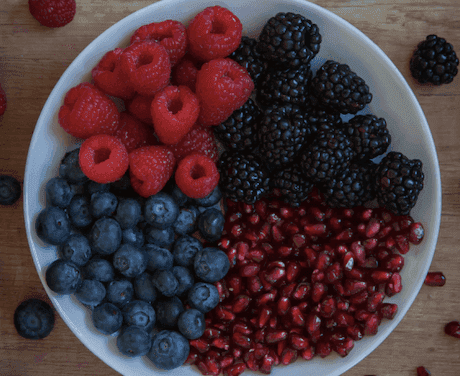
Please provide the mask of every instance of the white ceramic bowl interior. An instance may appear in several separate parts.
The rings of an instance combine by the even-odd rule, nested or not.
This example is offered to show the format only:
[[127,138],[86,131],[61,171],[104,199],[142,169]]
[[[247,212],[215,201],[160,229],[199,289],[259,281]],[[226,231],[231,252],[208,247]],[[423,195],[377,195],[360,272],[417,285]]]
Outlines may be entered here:
[[[141,25],[173,18],[186,24],[196,14],[208,6],[219,5],[226,7],[239,17],[244,27],[244,35],[257,37],[264,23],[278,12],[294,12],[302,14],[317,24],[323,37],[320,52],[314,61],[314,70],[328,58],[349,64],[354,71],[365,79],[373,95],[373,101],[365,111],[386,119],[392,136],[392,150],[400,151],[409,157],[422,160],[426,183],[411,214],[415,220],[422,222],[425,229],[425,239],[421,245],[413,247],[405,257],[406,261],[402,274],[404,288],[400,294],[386,301],[398,303],[399,311],[393,320],[384,320],[376,336],[368,336],[357,342],[349,355],[344,358],[332,355],[324,359],[317,357],[310,361],[299,360],[292,365],[274,368],[272,375],[288,375],[332,376],[339,375],[351,368],[375,349],[391,332],[401,320],[418,294],[433,257],[439,230],[441,213],[441,180],[436,151],[430,130],[421,108],[406,81],[394,65],[378,46],[352,25],[330,12],[316,5],[300,0],[259,1],[237,0],[220,1],[210,0],[189,0],[185,3],[180,0],[162,0],[134,13],[109,28],[85,48],[64,73],[49,96],[36,125],[31,142],[26,165],[24,187],[24,210],[26,230],[33,259],[42,282],[55,307],[65,322],[86,347],[111,367],[123,375],[148,376],[165,373],[154,367],[146,357],[131,359],[120,354],[116,347],[116,335],[108,336],[99,333],[92,325],[89,311],[72,296],[59,296],[48,288],[45,281],[45,267],[57,258],[56,247],[46,245],[37,236],[34,229],[35,218],[45,205],[44,189],[47,181],[58,174],[59,163],[66,152],[75,148],[78,142],[59,127],[57,115],[66,92],[81,82],[91,80],[91,70],[106,52],[115,48],[128,46],[130,35]],[[168,372],[172,376],[199,375],[198,369],[187,365]]]

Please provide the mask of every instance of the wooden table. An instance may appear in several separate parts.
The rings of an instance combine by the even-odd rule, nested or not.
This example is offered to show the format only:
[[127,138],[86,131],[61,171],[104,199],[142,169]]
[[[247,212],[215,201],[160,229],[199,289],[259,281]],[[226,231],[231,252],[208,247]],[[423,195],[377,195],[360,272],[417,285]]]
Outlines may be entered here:
[[[446,37],[460,53],[460,0],[363,0],[359,1],[327,0],[312,0],[351,23],[370,37],[393,61],[408,81],[419,101],[430,125],[438,153],[442,176],[443,200],[443,215],[437,250],[431,267],[431,271],[443,271],[448,283],[442,288],[423,286],[414,304],[394,332],[369,356],[344,375],[415,376],[417,366],[424,365],[436,376],[456,376],[460,374],[460,341],[445,335],[442,330],[446,322],[460,319],[459,289],[460,285],[460,258],[457,254],[460,237],[458,226],[460,219],[460,135],[458,99],[460,95],[460,75],[452,84],[441,87],[421,87],[410,77],[408,62],[416,44],[431,33]],[[150,0],[77,0],[77,12],[74,20],[64,28],[52,30],[41,26],[30,14],[26,0],[2,0],[0,7],[0,81],[8,96],[8,110],[0,120],[0,173],[12,174],[22,182],[28,147],[38,116],[51,90],[70,63],[92,40],[109,27],[126,16],[154,2]],[[73,334],[58,315],[55,328],[47,339],[39,341],[25,340],[17,334],[13,325],[13,312],[19,303],[28,297],[39,297],[49,301],[38,277],[27,243],[21,198],[13,207],[0,207],[0,376],[97,375],[113,375],[117,373],[91,353]]]

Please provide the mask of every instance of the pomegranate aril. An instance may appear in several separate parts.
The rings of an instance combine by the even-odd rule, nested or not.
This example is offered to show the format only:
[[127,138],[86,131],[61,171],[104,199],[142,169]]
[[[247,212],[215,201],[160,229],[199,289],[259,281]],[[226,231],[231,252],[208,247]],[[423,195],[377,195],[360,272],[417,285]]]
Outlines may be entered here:
[[266,355],[261,361],[259,371],[262,373],[266,374],[270,374],[273,366],[275,363],[275,358],[271,355]]
[[403,268],[404,264],[404,257],[398,254],[392,254],[387,257],[387,258],[383,259],[382,267],[387,270],[393,272],[398,272]]
[[384,303],[380,306],[379,311],[379,312],[382,317],[383,318],[390,319],[390,320],[394,318],[397,312],[398,308],[397,304],[391,303]]
[[322,283],[317,282],[313,284],[311,295],[311,298],[313,302],[318,303],[322,298],[327,291],[327,287]]
[[309,347],[301,351],[300,352],[300,356],[305,360],[309,360],[313,359],[313,358],[316,354],[315,355],[315,350],[313,346],[309,346]]
[[257,372],[259,369],[259,365],[256,358],[255,353],[252,349],[249,352],[245,353],[244,357],[244,361],[248,369]]
[[187,364],[192,364],[192,365],[196,363],[199,358],[199,355],[197,351],[193,348],[191,348],[188,356],[185,362]]
[[223,369],[233,364],[234,360],[234,358],[230,355],[220,356],[218,363],[220,368]]
[[424,237],[424,229],[421,223],[417,222],[410,225],[409,232],[409,242],[412,244],[417,245],[421,243]]
[[237,321],[239,322],[235,322],[232,327],[232,333],[237,332],[241,333],[245,335],[249,335],[253,333],[253,331],[245,322]]
[[321,306],[320,311],[321,316],[325,318],[332,318],[336,311],[336,300],[331,296],[329,296],[321,302]]
[[307,332],[311,335],[313,335],[314,332],[320,329],[321,323],[321,319],[318,315],[314,314],[309,314],[306,320],[306,328]]
[[309,345],[309,340],[305,337],[295,333],[291,333],[289,337],[289,343],[292,348],[296,350],[303,350],[308,348],[310,344]]
[[199,360],[196,364],[196,365],[198,369],[201,373],[201,374],[206,375],[213,375],[211,371],[209,370],[205,361],[203,360]]
[[441,287],[445,285],[446,281],[445,277],[442,272],[429,272],[425,278],[424,283],[429,286],[436,286]]
[[402,291],[402,285],[401,278],[400,274],[396,272],[395,274],[394,272],[390,279],[387,283],[385,293],[386,291],[386,295],[390,297],[395,295]]
[[273,313],[271,309],[266,306],[264,306],[259,310],[259,314],[257,322],[259,328],[263,328],[266,327]]
[[233,303],[232,308],[233,313],[239,313],[245,311],[248,307],[252,299],[247,295],[238,295]]
[[345,328],[354,324],[355,322],[354,318],[350,314],[343,312],[337,312],[334,317],[335,321],[336,321],[338,326],[340,327],[344,327]]
[[250,292],[254,294],[255,294],[261,291],[263,288],[262,282],[258,276],[252,276],[254,277],[249,277],[247,280],[247,287],[249,291]]
[[302,300],[309,296],[311,289],[310,284],[306,282],[298,283],[292,295],[293,299],[300,300]]
[[286,279],[288,282],[292,282],[293,281],[297,278],[300,273],[301,269],[300,265],[297,262],[293,261],[288,261],[286,265]]
[[385,294],[381,292],[374,292],[368,297],[367,304],[367,310],[370,312],[376,312],[378,308],[382,303],[385,297]]
[[190,340],[189,342],[190,346],[191,346],[196,349],[199,353],[203,353],[207,352],[210,348],[210,347],[209,343],[205,340],[201,338],[197,338],[199,339]]
[[217,358],[218,358],[218,354],[213,351],[209,351],[211,352],[208,352],[204,360],[207,369],[209,373],[210,374],[216,376],[220,374],[221,370],[219,366]]
[[367,289],[367,282],[364,281],[347,279],[344,284],[345,294],[351,296],[349,295],[354,295],[358,293]]
[[380,319],[378,315],[376,314],[370,314],[369,316],[364,323],[364,334],[370,335],[374,335],[377,333],[379,324],[380,324]]
[[277,283],[285,277],[286,273],[286,271],[283,262],[283,266],[277,266],[270,268],[265,272],[264,273],[264,279],[269,283],[273,285],[277,284]]
[[[215,328],[212,328],[208,326],[205,330],[203,334],[203,338],[209,339],[213,339],[218,338],[222,335],[222,332],[219,330]],[[208,323],[205,324],[208,325]]]
[[243,363],[236,363],[238,364],[234,364],[223,369],[223,372],[224,376],[238,376],[242,374],[246,369],[246,365]]
[[365,261],[366,255],[364,247],[361,243],[360,241],[356,241],[351,244],[350,249],[353,254],[355,258],[355,260],[358,265],[362,265]]
[[258,263],[254,262],[250,262],[245,265],[241,267],[239,271],[239,275],[243,277],[252,277],[258,275],[258,274],[260,270],[260,266]]
[[305,319],[303,314],[299,307],[295,306],[290,308],[290,315],[292,322],[293,325],[299,327],[303,327],[305,324]]
[[234,346],[231,350],[232,352],[233,358],[236,360],[241,359],[241,358],[243,355],[243,349],[239,347]]
[[424,366],[420,366],[416,368],[417,372],[417,376],[431,376],[431,374]]
[[342,357],[343,357],[347,356],[354,346],[354,340],[350,338],[345,338],[343,342],[337,345],[334,350]]
[[[274,301],[276,301],[275,300],[277,296],[277,290],[273,290],[258,296],[256,299],[256,305],[259,306],[265,305]],[[262,280],[263,278],[264,277],[259,278]]]
[[368,238],[372,238],[378,234],[380,230],[381,226],[381,221],[375,218],[371,218],[366,226],[365,231],[365,236]]
[[328,235],[327,226],[324,224],[313,224],[309,225],[304,225],[303,229],[306,234],[310,236],[324,236],[324,237]]
[[280,356],[280,360],[281,364],[286,365],[288,365],[296,361],[298,357],[298,353],[295,349],[287,348],[286,348]]
[[346,252],[343,257],[343,269],[346,271],[351,271],[353,268],[355,262],[355,258],[352,252]]
[[216,338],[212,341],[211,345],[214,347],[224,350],[228,350],[230,346],[230,343],[228,339],[226,338],[222,338]]
[[282,356],[281,355],[285,349],[286,349],[288,344],[287,340],[282,340],[276,343],[276,353],[278,356]]
[[347,335],[355,341],[362,339],[364,335],[364,330],[362,326],[357,324],[356,324],[346,328],[347,334]]
[[251,338],[242,334],[243,333],[235,332],[234,332],[232,336],[232,339],[235,344],[243,348],[250,348],[252,343]]
[[265,342],[268,343],[275,343],[286,339],[288,335],[288,332],[284,330],[270,330],[272,329],[268,330],[265,336]]
[[332,349],[330,342],[326,341],[321,341],[317,343],[315,349],[316,354],[320,356],[321,358],[325,358],[326,357],[331,353]]
[[282,316],[283,316],[287,313],[290,308],[291,305],[290,300],[288,297],[282,297],[278,300],[277,305],[277,313]]
[[445,333],[451,336],[456,338],[460,338],[460,322],[458,321],[452,321],[448,323],[447,323],[444,328]]
[[392,274],[392,273],[388,271],[376,270],[374,271],[372,271],[370,275],[371,279],[377,284],[384,283],[388,281],[391,278]]
[[225,308],[222,306],[217,306],[214,311],[215,314],[217,318],[218,318],[222,321],[230,322],[234,320],[235,318],[235,314],[229,309]]
[[410,245],[408,237],[405,235],[399,234],[395,236],[396,246],[397,250],[402,254],[406,254],[409,250],[410,249]]

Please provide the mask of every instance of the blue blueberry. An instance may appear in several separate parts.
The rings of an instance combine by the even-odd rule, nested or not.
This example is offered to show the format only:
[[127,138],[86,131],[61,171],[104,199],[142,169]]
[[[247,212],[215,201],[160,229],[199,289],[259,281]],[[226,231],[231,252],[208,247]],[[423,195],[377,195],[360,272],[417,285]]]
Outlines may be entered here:
[[132,198],[121,200],[118,206],[116,211],[115,218],[119,223],[122,229],[127,229],[135,227],[142,218],[142,211],[141,204],[136,200]]
[[96,192],[91,197],[90,205],[91,215],[95,218],[100,218],[104,216],[111,216],[114,214],[118,204],[118,199],[113,193],[109,192]]
[[74,295],[80,302],[86,305],[94,307],[98,305],[102,302],[106,295],[106,289],[103,283],[96,280],[84,279],[81,285]]
[[68,207],[74,195],[74,192],[71,187],[68,183],[66,179],[56,177],[49,179],[46,184],[45,191],[48,205],[55,206],[62,208]]
[[173,266],[174,261],[173,256],[170,251],[166,249],[153,244],[147,244],[141,249],[145,252],[147,260],[147,268],[150,272],[158,269],[161,270],[170,270]]
[[216,282],[220,280],[225,277],[230,268],[230,263],[228,257],[225,252],[224,252],[218,248],[212,247],[207,247],[200,251],[196,255],[194,261],[194,269],[196,276],[205,282],[212,283]]
[[154,304],[156,315],[157,320],[157,324],[163,328],[170,329],[176,328],[179,316],[185,309],[183,304],[181,300],[176,296],[168,298],[164,298],[157,300]]
[[83,195],[75,195],[72,199],[67,209],[70,221],[71,221],[72,225],[78,228],[85,228],[90,226],[93,222],[93,218],[91,214],[90,207],[90,201],[88,197]]
[[108,284],[106,289],[107,291],[106,296],[108,301],[114,304],[119,307],[122,307],[129,303],[133,299],[134,293],[134,289],[132,284],[129,280],[125,279],[117,280],[112,281]]
[[218,185],[210,194],[209,193],[206,197],[197,199],[194,200],[197,206],[204,207],[210,207],[218,203],[219,203],[222,198],[222,193]]
[[186,205],[189,201],[189,197],[182,192],[178,186],[174,183],[173,183],[167,192],[167,194],[168,192],[180,208]]
[[44,242],[53,245],[61,245],[65,243],[70,236],[71,232],[71,224],[69,219],[63,209],[56,207],[48,206],[39,213],[35,222],[36,232],[39,238]]
[[144,245],[145,239],[143,231],[137,227],[132,227],[134,228],[127,228],[123,230],[122,231],[122,243],[127,244],[133,245],[134,246],[140,248]]
[[15,178],[11,176],[7,175],[0,175],[0,205],[12,205],[20,198],[22,190],[19,181]]
[[179,367],[185,363],[190,351],[189,341],[182,335],[175,331],[164,330],[154,335],[151,348],[147,355],[154,365],[159,368],[165,370],[170,370]]
[[188,268],[181,266],[173,266],[172,271],[177,280],[178,280],[179,284],[176,294],[177,296],[181,296],[187,293],[190,288],[194,285],[195,281],[193,276],[191,272]]
[[160,247],[169,247],[174,241],[175,235],[174,230],[172,226],[164,229],[159,229],[152,226],[148,226],[144,231],[145,235],[145,240],[147,243],[154,244]]
[[93,308],[91,318],[92,316],[92,321],[96,329],[104,334],[109,335],[114,333],[118,331],[122,326],[123,320],[123,316],[121,310],[115,305],[109,302],[105,302]]
[[102,258],[94,257],[93,256],[83,268],[83,273],[85,278],[97,280],[101,282],[109,282],[113,280],[115,276],[115,272],[113,266],[109,261]]
[[61,294],[71,294],[78,290],[82,283],[82,274],[78,266],[73,263],[73,262],[61,259],[57,259],[50,264],[46,270],[45,276],[46,282],[49,288],[56,293]]
[[135,295],[138,299],[151,303],[156,300],[158,294],[156,289],[151,279],[151,275],[145,271],[144,273],[134,279],[133,284]]
[[176,221],[173,225],[174,232],[179,235],[191,234],[196,231],[197,225],[197,220],[200,213],[199,213],[198,209],[194,206],[190,206],[188,207],[184,207],[180,209],[178,217]]
[[196,309],[191,308],[181,313],[178,319],[177,326],[182,335],[188,339],[196,339],[202,336],[206,328],[205,315],[200,311]]
[[72,234],[67,240],[60,248],[62,258],[74,262],[78,266],[82,266],[86,264],[91,258],[92,254],[91,248],[88,239],[84,235],[78,234]]
[[95,222],[92,227],[89,234],[90,245],[91,245],[93,251],[103,255],[109,255],[115,252],[119,247],[121,243],[122,235],[122,231],[117,221],[112,218],[102,217]]
[[39,299],[32,298],[24,301],[17,307],[14,313],[14,325],[19,335],[27,339],[42,339],[48,336],[54,327],[55,321],[54,312],[49,304]]
[[110,184],[110,191],[117,195],[117,196],[126,197],[134,197],[136,194],[134,190],[131,185],[131,181],[129,173],[129,171],[127,171],[120,179]]
[[96,182],[91,180],[88,180],[84,186],[85,192],[91,197],[94,193],[105,192],[109,192],[110,190],[110,185],[109,183],[105,184]]
[[151,196],[146,200],[145,205],[144,212],[145,220],[152,226],[158,229],[165,229],[172,226],[176,220],[179,214],[179,207],[172,197],[168,193],[160,192],[155,195]]
[[64,157],[61,161],[59,168],[59,176],[74,184],[85,183],[88,179],[81,169],[79,163],[79,153],[80,149],[79,148],[67,153],[66,153]]
[[152,330],[155,324],[156,320],[156,313],[154,309],[151,304],[145,301],[141,300],[133,300],[124,307],[122,312],[126,325],[133,325],[142,328],[148,332]]
[[227,210],[227,206],[226,201],[222,201],[208,207],[200,206],[197,207],[200,213],[202,213],[207,210],[212,208],[216,209],[225,213]]
[[175,264],[189,268],[193,267],[193,264],[196,253],[202,250],[203,246],[200,240],[188,235],[184,235],[176,239],[174,244],[172,252],[174,259]]
[[171,297],[175,295],[179,286],[179,282],[174,275],[171,270],[156,270],[152,276],[152,282],[157,289],[160,293],[167,297]]
[[217,288],[211,284],[202,282],[198,282],[188,291],[187,301],[191,307],[196,309],[204,313],[208,312],[215,308],[219,302],[220,298]]
[[124,328],[117,338],[117,346],[120,352],[125,356],[134,357],[146,355],[149,351],[152,344],[152,340],[149,334],[145,329],[135,326],[129,326]]
[[215,208],[211,208],[199,214],[198,221],[198,228],[199,232],[205,240],[211,242],[215,242],[220,240],[223,230],[225,222],[225,218],[222,212]]
[[147,264],[147,258],[144,252],[137,248],[131,245],[127,244],[123,244],[113,255],[113,264],[116,270],[124,276],[130,278],[136,277],[145,271]]

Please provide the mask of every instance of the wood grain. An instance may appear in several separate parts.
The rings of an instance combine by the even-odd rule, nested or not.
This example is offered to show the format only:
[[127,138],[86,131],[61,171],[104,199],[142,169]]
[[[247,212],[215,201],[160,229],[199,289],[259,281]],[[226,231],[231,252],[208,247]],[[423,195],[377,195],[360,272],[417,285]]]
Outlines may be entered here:
[[[313,0],[318,4],[347,20],[371,38],[391,59],[406,78],[416,95],[427,117],[437,149],[442,174],[443,214],[437,249],[431,267],[431,271],[443,271],[448,282],[442,289],[424,286],[408,313],[392,334],[369,356],[344,375],[349,376],[375,375],[384,376],[414,376],[417,366],[424,365],[435,375],[456,376],[460,374],[460,341],[443,335],[443,327],[446,322],[460,319],[460,304],[458,291],[460,284],[460,259],[458,255],[460,211],[460,133],[459,118],[460,78],[445,87],[422,87],[409,78],[408,61],[417,43],[430,33],[446,37],[460,53],[460,2],[449,0],[370,0],[353,1],[332,0]],[[150,0],[77,0],[77,13],[73,22],[61,29],[53,30],[40,26],[29,13],[27,2],[23,0],[2,0],[0,7],[0,82],[8,95],[8,110],[0,120],[0,173],[12,174],[22,182],[29,143],[40,112],[48,96],[61,75],[72,61],[92,40],[109,27],[126,16],[154,2]],[[73,334],[61,319],[57,317],[56,327],[47,339],[39,341],[28,341],[18,336],[13,325],[13,311],[24,298],[36,296],[49,301],[39,280],[29,250],[25,232],[21,199],[11,207],[0,207],[0,376],[37,376],[54,375],[71,376],[116,375],[113,370],[90,352]]]

